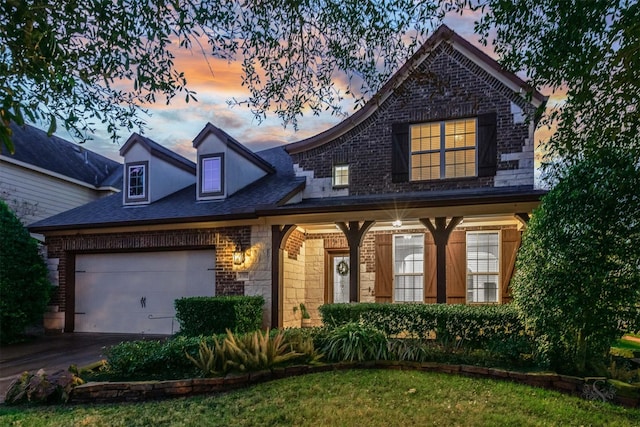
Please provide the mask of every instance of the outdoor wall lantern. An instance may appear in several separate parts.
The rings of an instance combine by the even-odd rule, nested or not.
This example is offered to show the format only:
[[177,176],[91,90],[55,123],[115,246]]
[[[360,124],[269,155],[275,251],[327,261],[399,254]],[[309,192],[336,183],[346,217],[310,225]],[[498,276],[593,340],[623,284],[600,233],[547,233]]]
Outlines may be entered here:
[[402,221],[399,219],[398,219],[392,222],[393,229],[394,228],[400,228],[402,225]]
[[245,259],[245,254],[241,247],[242,246],[236,246],[236,247],[233,253],[233,264],[236,265],[241,265],[244,263]]

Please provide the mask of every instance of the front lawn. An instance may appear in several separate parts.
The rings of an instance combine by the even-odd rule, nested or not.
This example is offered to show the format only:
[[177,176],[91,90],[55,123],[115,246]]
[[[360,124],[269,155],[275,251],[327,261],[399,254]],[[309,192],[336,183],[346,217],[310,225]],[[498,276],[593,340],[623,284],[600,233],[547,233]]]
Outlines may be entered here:
[[0,425],[35,426],[194,426],[334,426],[459,425],[469,426],[586,425],[637,426],[640,421],[640,410],[623,408],[603,403],[587,401],[555,392],[512,383],[441,374],[409,371],[373,370],[355,370],[321,373],[279,380],[220,395],[134,404],[94,406],[22,407],[0,407]]

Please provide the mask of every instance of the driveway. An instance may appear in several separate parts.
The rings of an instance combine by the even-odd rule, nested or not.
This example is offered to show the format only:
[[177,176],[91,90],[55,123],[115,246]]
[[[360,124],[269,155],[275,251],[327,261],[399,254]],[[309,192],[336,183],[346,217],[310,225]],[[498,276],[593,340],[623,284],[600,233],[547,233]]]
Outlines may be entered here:
[[9,385],[17,377],[25,371],[36,371],[42,368],[46,371],[51,373],[61,369],[67,370],[72,363],[81,368],[104,358],[104,352],[105,348],[121,342],[143,339],[163,338],[165,336],[159,336],[128,334],[65,333],[58,335],[43,335],[35,337],[33,341],[0,347],[0,402],[3,402]]

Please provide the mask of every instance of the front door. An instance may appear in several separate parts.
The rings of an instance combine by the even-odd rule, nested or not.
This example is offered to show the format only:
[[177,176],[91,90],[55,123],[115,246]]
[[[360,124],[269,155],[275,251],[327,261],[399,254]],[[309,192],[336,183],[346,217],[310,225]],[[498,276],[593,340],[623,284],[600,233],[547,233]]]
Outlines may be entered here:
[[327,300],[331,303],[347,303],[350,301],[349,294],[349,277],[350,265],[348,252],[335,252],[328,254],[328,261],[327,265],[329,269],[327,273],[328,283],[328,296]]

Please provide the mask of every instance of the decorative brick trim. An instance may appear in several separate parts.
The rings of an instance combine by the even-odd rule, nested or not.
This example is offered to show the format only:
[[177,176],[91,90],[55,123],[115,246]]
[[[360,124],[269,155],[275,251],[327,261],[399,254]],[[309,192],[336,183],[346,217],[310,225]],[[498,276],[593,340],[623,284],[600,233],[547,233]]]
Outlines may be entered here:
[[[489,187],[500,185],[533,185],[533,165],[510,157],[514,155],[522,156],[526,147],[533,146],[530,137],[530,124],[528,120],[516,123],[512,111],[512,104],[517,104],[525,115],[533,113],[533,107],[527,101],[474,62],[446,43],[442,43],[431,53],[372,115],[342,136],[315,148],[292,155],[293,163],[298,165],[301,170],[310,173],[317,179],[330,178],[332,174],[333,159],[339,153],[348,156],[350,160],[350,174],[349,195],[356,195],[435,190],[447,190]],[[470,179],[448,179],[395,183],[391,183],[391,128],[393,123],[411,123],[468,117],[492,111],[497,112],[497,170],[502,171],[518,171],[517,175],[505,177],[481,177]],[[533,161],[533,152],[527,152],[527,159]]]
[[285,249],[288,254],[288,258],[293,260],[297,260],[305,240],[305,235],[298,230],[294,230],[289,237],[285,243]]

